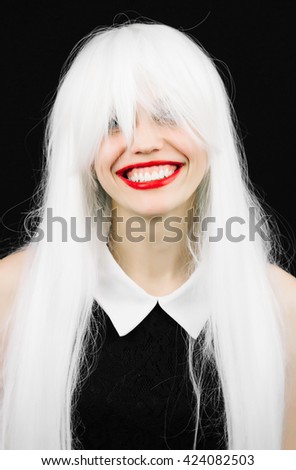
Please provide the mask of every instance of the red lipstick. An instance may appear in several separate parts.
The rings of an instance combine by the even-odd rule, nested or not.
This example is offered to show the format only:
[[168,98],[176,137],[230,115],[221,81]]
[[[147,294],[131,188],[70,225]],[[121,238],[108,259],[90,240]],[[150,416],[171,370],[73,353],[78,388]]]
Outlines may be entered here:
[[[151,161],[147,162],[142,162],[127,166],[120,169],[116,173],[121,179],[123,181],[129,186],[135,189],[139,190],[159,188],[168,184],[174,180],[180,172],[184,163],[172,161]],[[131,170],[135,168],[140,168],[154,166],[159,166],[161,165],[173,165],[177,167],[174,173],[167,177],[163,177],[163,178],[145,182],[135,182],[128,179],[125,175]]]

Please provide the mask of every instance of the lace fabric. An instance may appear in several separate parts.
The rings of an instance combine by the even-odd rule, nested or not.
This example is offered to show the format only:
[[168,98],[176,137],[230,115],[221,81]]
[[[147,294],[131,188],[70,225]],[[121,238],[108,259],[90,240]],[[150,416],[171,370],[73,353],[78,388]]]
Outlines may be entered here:
[[[78,447],[86,449],[146,449],[193,449],[195,426],[194,412],[195,400],[191,383],[188,376],[187,363],[186,332],[157,304],[146,318],[127,335],[120,337],[107,314],[103,310],[99,309],[104,318],[106,327],[102,347],[97,355],[95,367],[83,386],[77,403],[76,414],[78,421],[76,432]],[[197,449],[225,449],[226,445],[223,439],[223,419],[224,409],[223,398],[218,399],[216,395],[218,375],[215,381],[208,379],[202,403],[200,428],[197,439]]]

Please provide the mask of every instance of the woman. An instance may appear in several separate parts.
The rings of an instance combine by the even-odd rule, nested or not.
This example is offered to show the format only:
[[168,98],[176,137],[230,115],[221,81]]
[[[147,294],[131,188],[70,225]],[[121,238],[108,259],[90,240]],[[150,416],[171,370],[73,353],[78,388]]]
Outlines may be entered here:
[[[217,424],[216,448],[243,449],[267,449],[296,448],[296,377],[294,336],[296,332],[295,279],[279,267],[277,240],[264,218],[264,213],[249,185],[243,151],[233,124],[233,112],[222,82],[209,55],[185,34],[164,25],[135,23],[93,32],[75,49],[63,75],[48,122],[45,143],[46,160],[43,179],[38,194],[40,201],[32,216],[39,216],[29,240],[22,248],[1,261],[2,389],[2,447],[8,449],[70,449],[81,445],[87,448],[172,448],[212,448],[202,434],[214,436]],[[186,414],[185,431],[174,424],[166,434],[166,403],[174,411],[169,398],[175,399],[181,389],[183,395],[177,417]],[[154,395],[154,388],[174,378],[187,387],[167,388],[168,396]],[[132,426],[139,426],[136,441],[118,442],[126,431],[132,440]],[[109,431],[114,422],[115,443],[104,442],[102,436]],[[161,447],[174,432],[186,439]],[[137,418],[127,431],[121,423],[128,423],[133,412]],[[153,419],[149,421],[145,398],[149,403]],[[146,348],[149,336],[154,346]]]

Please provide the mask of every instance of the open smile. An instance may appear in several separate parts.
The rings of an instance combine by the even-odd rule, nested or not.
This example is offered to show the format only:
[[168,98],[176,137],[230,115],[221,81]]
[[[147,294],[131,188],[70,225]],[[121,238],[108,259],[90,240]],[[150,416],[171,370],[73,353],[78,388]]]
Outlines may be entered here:
[[152,189],[166,185],[174,180],[180,172],[184,164],[184,163],[172,161],[151,161],[147,162],[142,162],[124,167],[115,173],[129,186],[135,189]]

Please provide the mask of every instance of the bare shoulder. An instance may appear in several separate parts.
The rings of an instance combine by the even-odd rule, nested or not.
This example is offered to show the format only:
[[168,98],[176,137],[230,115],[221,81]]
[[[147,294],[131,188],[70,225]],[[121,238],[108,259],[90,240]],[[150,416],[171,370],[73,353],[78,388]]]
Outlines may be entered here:
[[280,305],[283,318],[286,335],[288,351],[288,360],[293,358],[295,362],[295,375],[296,373],[296,278],[281,268],[275,265],[269,264],[268,269],[268,273],[273,290]]
[[14,288],[17,282],[23,266],[26,260],[28,254],[28,250],[26,247],[25,249],[19,250],[5,257],[0,260],[0,286],[1,292],[7,292]]
[[283,269],[273,264],[268,264],[268,271],[271,283],[280,303],[283,305],[287,313],[291,314],[296,317],[296,311],[295,313],[296,303],[296,277],[290,274]]
[[4,319],[5,314],[12,302],[14,297],[15,296],[22,270],[28,255],[28,251],[27,248],[20,250],[13,253],[0,260],[0,325]]
[[287,362],[286,367],[286,381],[285,404],[285,413],[283,434],[282,449],[296,449],[296,278],[282,269],[273,265],[269,265],[269,274],[272,286],[277,297],[282,307],[285,330]]

